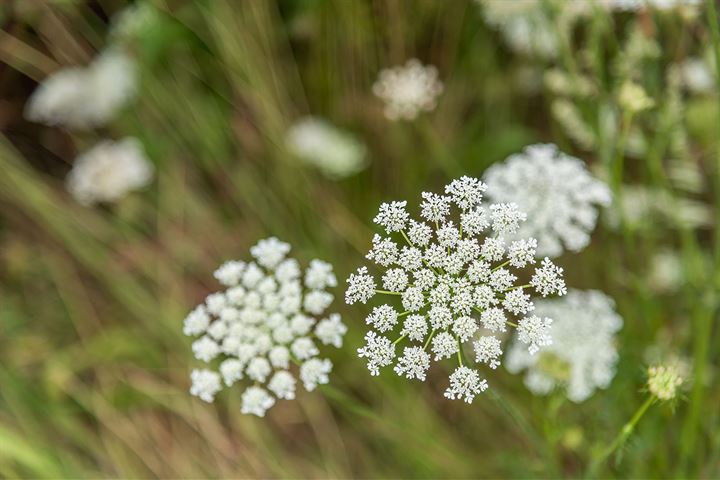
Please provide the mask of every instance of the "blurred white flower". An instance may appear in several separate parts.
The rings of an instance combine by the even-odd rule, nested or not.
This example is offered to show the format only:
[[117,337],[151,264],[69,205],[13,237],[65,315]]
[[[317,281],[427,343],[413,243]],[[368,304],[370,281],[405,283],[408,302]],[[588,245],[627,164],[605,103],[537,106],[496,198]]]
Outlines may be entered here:
[[[290,370],[290,363],[298,364],[299,376],[306,390],[311,391],[321,384],[329,383],[328,375],[332,368],[331,360],[319,358],[321,344],[340,347],[347,328],[341,321],[340,315],[334,313],[318,320],[333,298],[325,289],[337,283],[331,264],[318,260],[313,260],[303,276],[296,260],[286,257],[290,250],[290,245],[273,237],[260,241],[249,250],[255,261],[228,261],[216,269],[215,276],[227,289],[210,295],[185,318],[183,331],[186,335],[200,337],[191,346],[196,359],[206,362],[219,361],[219,374],[205,369],[202,374],[193,374],[193,387],[191,393],[210,403],[220,387],[220,375],[228,387],[246,378],[252,382],[242,395],[242,412],[262,416],[275,403],[275,399],[291,399],[295,398],[296,376]],[[308,303],[307,298],[320,298]]]
[[653,8],[661,10],[665,10],[687,6],[697,6],[702,4],[703,0],[598,0],[600,4],[611,10],[628,11],[637,11],[646,8]]
[[596,388],[606,388],[614,376],[618,357],[615,341],[615,334],[621,329],[623,322],[621,318],[615,311],[613,300],[599,291],[587,291],[571,290],[561,299],[536,301],[536,315],[551,316],[554,320],[550,331],[552,335],[552,344],[548,345],[537,356],[530,355],[523,344],[516,342],[511,346],[506,358],[506,367],[514,374],[526,369],[525,383],[532,392],[543,395],[549,393],[554,387],[565,387],[567,397],[574,402],[580,402],[590,397]]
[[192,385],[190,390],[191,394],[198,397],[207,402],[212,402],[216,393],[221,389],[220,380],[220,376],[218,373],[205,369],[193,370],[191,373],[191,377]]
[[553,144],[537,144],[526,147],[522,153],[512,155],[503,162],[492,166],[485,172],[484,179],[488,185],[487,197],[496,202],[515,202],[519,208],[528,213],[528,220],[520,225],[517,237],[537,237],[537,255],[555,257],[562,254],[563,250],[578,251],[588,245],[591,233],[596,224],[598,215],[597,206],[609,206],[611,199],[610,190],[606,184],[592,176],[581,160],[561,152]]
[[29,120],[55,126],[60,125],[70,128],[87,129],[105,125],[135,94],[137,81],[136,66],[134,60],[119,49],[110,49],[97,56],[88,67],[73,67],[58,71],[43,81],[30,98],[25,108],[25,117]]
[[373,93],[385,103],[384,113],[389,120],[414,120],[422,111],[432,111],[436,105],[436,98],[443,92],[443,84],[439,81],[437,69],[433,66],[424,66],[416,59],[411,59],[404,65],[382,70],[373,86]]
[[111,20],[110,37],[113,41],[124,41],[131,40],[135,38],[152,27],[157,18],[157,12],[150,1],[138,1],[129,5],[112,16]]
[[126,138],[119,141],[104,141],[77,157],[66,179],[67,188],[77,201],[85,205],[89,205],[100,202],[115,202],[119,200],[129,192],[144,187],[152,180],[154,173],[154,167],[146,157],[140,142],[134,138]]
[[288,130],[286,142],[290,152],[308,164],[318,168],[323,174],[332,179],[340,179],[357,173],[367,165],[366,152],[366,147],[347,132],[342,131],[321,118],[315,117],[304,117],[299,120]]
[[678,254],[672,250],[664,249],[655,253],[651,259],[650,266],[647,279],[649,287],[655,292],[664,293],[677,291],[681,287],[684,276],[682,260]]
[[558,53],[559,49],[555,28],[543,11],[542,0],[476,0],[482,9],[483,16],[487,23],[499,30],[504,40],[512,50],[528,55],[537,55],[544,58],[554,58]]
[[[474,345],[477,363],[493,369],[499,365],[502,352],[501,340],[492,333],[506,331],[506,325],[516,326],[520,337],[531,353],[550,343],[548,332],[549,319],[526,315],[534,309],[530,294],[531,288],[541,295],[563,295],[566,291],[561,269],[546,258],[539,267],[525,275],[524,285],[516,286],[518,276],[509,269],[521,269],[535,263],[536,239],[526,238],[508,242],[502,237],[519,229],[527,216],[514,204],[481,205],[486,185],[476,178],[462,177],[445,186],[445,195],[423,192],[420,210],[421,222],[410,218],[406,201],[382,203],[374,220],[385,232],[385,236],[376,233],[367,258],[386,271],[381,274],[383,290],[377,290],[377,283],[364,265],[347,279],[346,300],[348,304],[367,303],[378,293],[396,299],[395,304],[383,304],[373,307],[365,319],[371,330],[365,334],[365,345],[358,350],[358,355],[366,360],[371,376],[379,375],[381,369],[394,364],[394,372],[409,379],[425,380],[430,363],[457,356],[458,368],[450,377],[450,385],[444,396],[472,402],[475,395],[488,387],[478,371],[463,365],[463,344],[470,342],[484,329]],[[193,317],[193,325],[203,321]]]
[[701,58],[694,57],[686,59],[675,66],[685,87],[691,92],[700,94],[713,92],[716,88],[715,76],[709,65]]

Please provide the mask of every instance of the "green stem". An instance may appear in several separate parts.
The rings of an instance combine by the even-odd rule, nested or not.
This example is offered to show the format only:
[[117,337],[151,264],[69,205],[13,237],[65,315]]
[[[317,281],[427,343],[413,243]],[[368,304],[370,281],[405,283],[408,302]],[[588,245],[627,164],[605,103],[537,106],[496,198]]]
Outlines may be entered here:
[[427,339],[423,347],[423,350],[425,350],[429,344],[434,335],[436,331],[437,330],[433,329]]
[[375,290],[375,292],[381,294],[393,295],[397,295],[399,296],[403,294],[399,292],[394,292],[383,290]]
[[649,396],[646,400],[636,412],[630,420],[630,421],[625,424],[613,441],[592,463],[589,470],[589,476],[593,477],[595,473],[602,463],[604,463],[609,456],[625,443],[634,430],[637,424],[642,417],[655,400],[654,396]]

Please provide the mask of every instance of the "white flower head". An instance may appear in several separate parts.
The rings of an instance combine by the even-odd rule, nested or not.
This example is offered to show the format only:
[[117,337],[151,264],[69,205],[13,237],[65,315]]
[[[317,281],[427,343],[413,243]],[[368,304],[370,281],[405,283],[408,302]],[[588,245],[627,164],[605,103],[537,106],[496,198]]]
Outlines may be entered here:
[[527,220],[519,225],[517,234],[512,238],[536,238],[538,256],[558,257],[564,250],[579,251],[590,242],[590,234],[596,225],[598,214],[597,207],[607,207],[611,201],[610,189],[606,184],[592,176],[582,161],[559,151],[554,144],[539,144],[526,147],[522,153],[512,155],[505,161],[489,168],[483,177],[488,186],[486,194],[494,202],[514,202],[527,216]]
[[421,112],[434,110],[437,97],[443,92],[443,86],[438,77],[438,70],[433,66],[425,66],[415,59],[411,59],[403,66],[399,66],[381,71],[377,80],[373,86],[373,93],[385,103],[384,115],[391,120],[414,120]]
[[385,229],[389,233],[401,231],[405,228],[409,215],[406,210],[407,201],[394,201],[389,203],[384,203],[380,205],[379,212],[374,219],[374,222]]
[[[465,349],[474,346],[478,368],[496,369],[504,352],[502,344],[509,327],[514,327],[521,342],[527,343],[533,352],[551,344],[549,332],[550,319],[527,316],[535,308],[532,295],[536,292],[544,296],[566,293],[562,270],[547,259],[529,272],[524,270],[535,263],[535,238],[504,239],[509,235],[516,235],[525,216],[514,203],[482,205],[484,184],[477,179],[463,177],[450,183],[444,190],[446,196],[423,191],[420,209],[421,220],[411,219],[406,209],[407,201],[384,204],[375,222],[386,229],[388,237],[374,236],[369,258],[380,268],[383,290],[376,290],[375,281],[364,265],[349,277],[346,295],[347,304],[367,303],[378,293],[389,301],[371,307],[365,320],[370,329],[365,336],[365,345],[358,349],[358,355],[366,360],[371,376],[377,376],[383,368],[391,366],[398,375],[411,379],[425,380],[431,362],[446,361],[457,362],[459,367],[451,378],[446,397],[469,401],[488,386],[478,371],[464,366]],[[469,220],[468,213],[478,216]]]
[[118,141],[103,141],[77,157],[69,174],[66,179],[67,189],[77,201],[84,205],[90,205],[101,202],[117,202],[129,192],[143,188],[150,183],[154,174],[154,168],[145,155],[142,145],[137,139],[129,137]]
[[221,387],[219,374],[207,369],[203,369],[201,370],[193,370],[191,373],[191,377],[192,385],[190,391],[191,394],[207,402],[213,402],[215,394],[220,391]]
[[590,397],[597,388],[602,389],[608,386],[615,374],[615,368],[618,358],[615,336],[622,326],[623,320],[615,311],[614,301],[601,292],[592,290],[588,291],[570,290],[567,295],[559,299],[537,301],[536,313],[540,316],[551,316],[554,320],[552,324],[552,345],[546,345],[540,353],[533,356],[522,342],[514,342],[506,358],[506,366],[513,374],[526,369],[525,383],[533,393],[545,395],[557,387],[564,387],[567,397],[574,402],[580,402]]
[[315,117],[304,117],[296,122],[288,131],[286,140],[289,151],[307,164],[316,167],[327,177],[334,180],[350,176],[362,170],[367,164],[366,147],[350,134],[337,128],[323,119]]
[[426,373],[430,365],[430,356],[425,350],[417,346],[412,347],[405,347],[403,354],[399,359],[397,364],[395,365],[394,370],[399,376],[403,376],[410,380],[414,378],[423,381],[426,379]]
[[450,377],[450,385],[447,389],[444,394],[446,398],[463,400],[467,403],[472,403],[475,396],[489,388],[485,379],[481,379],[477,371],[464,366],[459,366]]
[[390,340],[385,337],[378,335],[375,332],[371,331],[365,335],[366,346],[358,349],[358,357],[367,359],[367,365],[371,375],[375,376],[379,375],[380,368],[391,364],[395,357],[395,345],[390,342]]
[[183,332],[189,336],[201,336],[192,345],[193,353],[198,360],[218,365],[219,374],[208,369],[193,371],[191,393],[210,403],[221,387],[220,380],[228,387],[238,383],[244,387],[241,412],[261,416],[280,399],[295,399],[298,375],[308,392],[327,382],[333,363],[318,356],[327,344],[340,348],[347,329],[338,313],[331,313],[324,318],[318,318],[327,309],[333,297],[325,288],[337,285],[331,264],[315,259],[303,273],[297,261],[287,257],[291,246],[273,237],[260,241],[249,250],[255,261],[227,261],[216,270],[215,276],[228,290],[209,294],[204,303],[191,311],[184,321]]
[[662,401],[668,401],[676,399],[678,388],[683,385],[684,380],[677,366],[670,364],[650,367],[647,372],[648,377],[647,384],[647,388],[651,395]]
[[327,384],[330,381],[328,376],[332,369],[332,362],[328,359],[313,358],[306,361],[300,366],[300,377],[303,382],[304,386],[307,391],[312,391],[319,385]]
[[25,108],[25,117],[32,121],[54,126],[59,125],[75,129],[88,129],[105,125],[135,94],[137,81],[135,61],[119,49],[109,49],[94,59],[92,63],[86,67],[73,67],[60,70],[49,77],[38,87],[29,100]]
[[244,391],[241,398],[242,403],[241,408],[241,413],[255,415],[259,417],[264,417],[267,410],[271,408],[275,403],[275,399],[263,388],[256,386],[251,386]]

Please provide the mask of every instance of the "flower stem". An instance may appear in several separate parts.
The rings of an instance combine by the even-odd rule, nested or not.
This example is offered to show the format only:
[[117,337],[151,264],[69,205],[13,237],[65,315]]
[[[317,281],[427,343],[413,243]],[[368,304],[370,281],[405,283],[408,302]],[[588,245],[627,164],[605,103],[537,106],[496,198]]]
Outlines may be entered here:
[[436,330],[434,329],[433,329],[427,339],[423,347],[423,350],[425,350],[429,344],[434,335]]
[[646,400],[627,423],[622,428],[611,444],[592,462],[589,471],[589,476],[592,477],[601,464],[614,452],[625,443],[634,430],[639,421],[653,403],[655,399],[653,396],[649,396]]
[[404,335],[403,335],[396,339],[393,343],[393,345],[395,345],[399,343],[399,342],[405,338],[406,334]]
[[461,350],[461,343],[459,337],[456,337],[458,348],[457,355],[459,364],[462,368],[463,364]]
[[375,292],[380,294],[395,295],[402,295],[402,293],[398,292],[394,292],[383,290],[375,290]]

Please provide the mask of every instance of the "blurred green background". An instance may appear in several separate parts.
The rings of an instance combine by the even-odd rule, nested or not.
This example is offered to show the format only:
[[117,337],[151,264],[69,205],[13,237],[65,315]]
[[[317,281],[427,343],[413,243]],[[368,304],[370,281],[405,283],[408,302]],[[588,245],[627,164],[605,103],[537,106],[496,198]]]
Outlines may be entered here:
[[[483,14],[486,4],[469,1],[403,0],[163,0],[148,2],[155,15],[127,41],[140,69],[140,91],[133,103],[105,129],[80,133],[24,121],[22,108],[39,81],[63,66],[85,64],[105,45],[111,17],[129,4],[123,0],[6,0],[0,6],[0,416],[0,475],[6,477],[367,477],[417,478],[582,477],[597,452],[609,444],[643,401],[646,366],[676,358],[688,365],[688,387],[675,407],[660,404],[647,413],[626,445],[595,473],[606,478],[720,478],[720,416],[718,303],[720,235],[716,220],[720,184],[718,90],[701,93],[686,90],[667,73],[689,57],[710,58],[717,54],[717,16],[710,1],[689,9],[610,12],[593,3],[585,15],[569,24],[562,16],[570,2],[542,1],[536,9],[556,41],[554,56],[516,51]],[[415,205],[422,190],[436,191],[459,174],[480,176],[488,166],[534,142],[552,142],[579,158],[615,188],[615,204],[605,212],[587,250],[559,258],[570,287],[600,289],[615,299],[626,324],[618,337],[619,365],[613,384],[582,404],[529,394],[520,378],[498,368],[489,379],[492,388],[469,405],[442,398],[447,373],[432,370],[426,383],[407,382],[388,372],[372,379],[355,353],[365,331],[363,307],[342,305],[343,280],[360,264],[373,236],[372,218],[381,200],[404,199]],[[335,306],[350,329],[342,349],[333,351],[332,387],[277,404],[264,419],[240,415],[238,392],[228,388],[210,405],[188,395],[189,372],[196,364],[181,322],[189,310],[217,287],[211,273],[223,260],[247,257],[248,246],[272,234],[293,244],[293,255],[304,263],[317,256],[333,263],[340,282]],[[139,137],[158,171],[152,186],[113,205],[84,207],[68,196],[63,181],[76,155],[102,138]],[[331,181],[286,152],[284,134],[298,117],[319,114],[367,144],[368,168],[349,178]],[[371,88],[379,71],[414,57],[437,67],[445,88],[436,109],[412,122],[390,122]],[[643,87],[655,105],[627,122],[617,95],[627,79]]]

